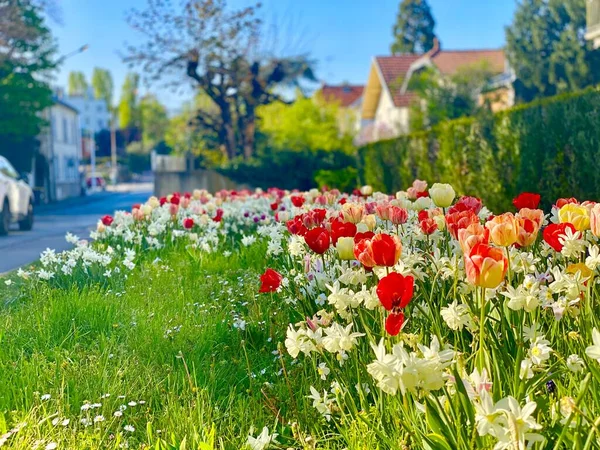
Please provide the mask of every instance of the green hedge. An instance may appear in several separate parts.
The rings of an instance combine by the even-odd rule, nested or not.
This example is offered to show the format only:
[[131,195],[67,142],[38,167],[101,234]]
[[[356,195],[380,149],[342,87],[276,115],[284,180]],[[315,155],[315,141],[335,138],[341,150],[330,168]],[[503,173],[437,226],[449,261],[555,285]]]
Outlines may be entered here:
[[459,193],[480,196],[493,211],[510,210],[513,197],[524,190],[542,194],[543,207],[548,207],[557,198],[574,196],[580,199],[600,200],[600,89],[594,88],[571,94],[558,96],[510,109],[489,117],[462,119],[445,122],[426,132],[420,132],[390,140],[376,142],[360,148],[358,152],[359,175],[361,182],[388,193],[406,189],[415,178],[451,183]]

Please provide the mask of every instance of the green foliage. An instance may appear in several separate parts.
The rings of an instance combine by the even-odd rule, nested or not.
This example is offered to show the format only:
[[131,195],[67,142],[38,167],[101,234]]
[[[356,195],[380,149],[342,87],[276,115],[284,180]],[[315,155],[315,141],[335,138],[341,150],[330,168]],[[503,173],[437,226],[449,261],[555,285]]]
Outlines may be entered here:
[[434,31],[435,23],[430,7],[427,0],[403,0],[400,5],[396,23],[393,28],[394,41],[391,46],[391,51],[394,54],[411,53],[423,53],[428,51],[433,47],[435,35]]
[[338,150],[350,153],[354,151],[352,137],[349,133],[341,133],[338,122],[341,112],[337,104],[323,102],[318,99],[305,98],[300,95],[293,103],[287,104],[280,102],[275,102],[258,108],[257,113],[259,120],[259,130],[268,136],[268,145],[274,148],[294,151],[315,150],[331,151]]
[[372,185],[377,189],[390,192],[406,189],[415,178],[452,183],[459,193],[479,196],[495,211],[510,210],[512,199],[519,193],[525,191],[541,193],[543,203],[546,208],[558,198],[574,196],[582,200],[595,199],[600,191],[600,161],[598,157],[600,146],[600,114],[597,107],[600,101],[600,90],[591,88],[580,93],[559,96],[508,110],[495,115],[444,122],[427,131],[373,143],[359,149],[358,165],[361,182]]
[[408,89],[418,94],[419,99],[412,104],[410,112],[410,129],[416,131],[428,128],[446,120],[475,115],[481,108],[478,103],[478,93],[491,79],[493,74],[488,61],[482,61],[475,64],[460,67],[455,74],[448,77],[442,77],[438,71],[427,67],[412,75],[409,84]]
[[127,75],[122,88],[121,97],[118,107],[118,112],[119,128],[125,128],[134,127],[139,125],[140,116],[138,103],[139,75],[136,73],[129,73]]
[[46,79],[55,66],[54,58],[55,46],[49,28],[46,26],[41,8],[29,0],[0,2],[0,66],[0,154],[6,156],[19,171],[30,171],[33,156],[39,145],[36,139],[46,122],[41,112],[52,104],[51,91]]
[[141,153],[129,152],[129,147],[135,143],[128,145],[127,164],[128,168],[131,173],[139,174],[151,170],[151,155],[148,153]]
[[346,168],[334,170],[321,169],[316,172],[314,178],[319,188],[337,189],[343,192],[349,193],[357,187],[358,173],[357,169],[353,167],[346,167]]
[[554,95],[561,92],[572,91],[597,83],[600,79],[600,52],[593,49],[592,43],[585,40],[586,16],[585,2],[580,0],[522,0],[515,13],[513,24],[506,29],[507,50],[508,58],[519,80],[516,84],[518,96],[525,101],[538,97]]
[[141,116],[142,138],[144,144],[150,146],[151,143],[161,141],[165,139],[165,134],[169,124],[169,121],[166,108],[162,105],[154,95],[148,94],[141,99],[139,106]]
[[110,72],[106,69],[95,67],[93,71],[92,78],[92,86],[94,91],[94,95],[96,99],[103,99],[106,103],[108,109],[111,110],[112,108],[112,100],[114,88],[112,76]]
[[88,84],[84,73],[80,71],[70,71],[68,78],[68,96],[83,96],[87,94]]
[[290,151],[267,149],[259,157],[248,161],[236,160],[219,169],[221,173],[238,182],[264,188],[273,187],[273,186],[285,189],[297,189],[306,190],[316,187],[315,176],[319,170],[339,170],[355,165],[355,157],[343,151],[327,151],[323,150],[315,151]]

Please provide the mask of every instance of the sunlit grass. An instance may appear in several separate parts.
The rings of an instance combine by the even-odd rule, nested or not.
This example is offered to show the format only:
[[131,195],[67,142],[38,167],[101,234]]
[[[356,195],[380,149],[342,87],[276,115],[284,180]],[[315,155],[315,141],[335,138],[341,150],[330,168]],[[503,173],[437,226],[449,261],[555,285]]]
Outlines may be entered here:
[[[176,252],[138,265],[121,290],[93,285],[81,288],[81,280],[76,280],[71,288],[65,289],[39,284],[19,296],[18,280],[10,287],[2,283],[0,325],[0,435],[20,427],[5,442],[11,448],[42,448],[56,442],[62,448],[138,448],[162,443],[164,448],[179,448],[184,440],[194,448],[200,448],[200,442],[212,447],[238,449],[244,447],[250,427],[272,429],[302,417],[316,426],[319,422],[308,401],[295,393],[308,391],[299,378],[291,375],[302,367],[287,367],[287,378],[277,352],[292,311],[274,296],[257,294],[258,275],[264,263],[264,249],[260,244],[234,252],[231,256],[211,255],[198,260],[182,252]],[[297,437],[307,436],[310,430],[286,427],[297,431]],[[283,432],[281,443],[297,441]],[[290,365],[290,358],[285,356],[283,364]]]

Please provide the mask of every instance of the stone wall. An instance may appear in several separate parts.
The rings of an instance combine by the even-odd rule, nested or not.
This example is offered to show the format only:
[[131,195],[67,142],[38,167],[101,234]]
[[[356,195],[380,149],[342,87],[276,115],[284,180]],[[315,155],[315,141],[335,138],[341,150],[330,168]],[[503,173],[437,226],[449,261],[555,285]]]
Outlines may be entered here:
[[156,196],[164,196],[174,192],[191,192],[195,189],[205,189],[212,193],[224,189],[232,190],[230,189],[240,190],[249,186],[243,186],[234,182],[228,178],[212,170],[192,170],[194,171],[182,172],[170,171],[168,172],[156,171],[154,175],[154,192]]

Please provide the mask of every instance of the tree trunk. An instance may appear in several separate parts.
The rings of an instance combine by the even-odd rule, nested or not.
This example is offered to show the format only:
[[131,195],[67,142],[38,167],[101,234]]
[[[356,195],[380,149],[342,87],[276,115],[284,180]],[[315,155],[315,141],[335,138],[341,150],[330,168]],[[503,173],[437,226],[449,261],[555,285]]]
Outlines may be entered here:
[[244,136],[244,157],[246,160],[252,157],[254,153],[255,134],[256,126],[256,117],[254,107],[248,107],[245,124],[243,130],[241,130]]
[[223,141],[225,145],[229,161],[236,157],[237,149],[235,131],[229,103],[225,101],[218,104],[220,108],[223,125],[224,132]]

